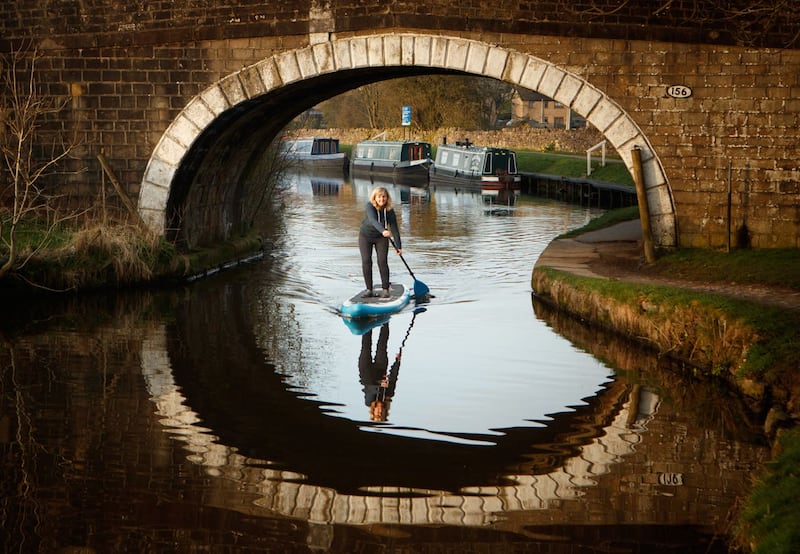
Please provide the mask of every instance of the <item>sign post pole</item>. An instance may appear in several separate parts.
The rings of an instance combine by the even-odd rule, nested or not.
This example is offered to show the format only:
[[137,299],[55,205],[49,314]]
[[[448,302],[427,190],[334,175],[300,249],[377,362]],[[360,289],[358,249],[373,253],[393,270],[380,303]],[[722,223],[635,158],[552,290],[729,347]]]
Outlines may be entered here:
[[412,109],[410,105],[403,105],[402,108],[402,125],[404,128],[404,137],[408,140],[406,129],[410,128],[411,124],[412,116]]

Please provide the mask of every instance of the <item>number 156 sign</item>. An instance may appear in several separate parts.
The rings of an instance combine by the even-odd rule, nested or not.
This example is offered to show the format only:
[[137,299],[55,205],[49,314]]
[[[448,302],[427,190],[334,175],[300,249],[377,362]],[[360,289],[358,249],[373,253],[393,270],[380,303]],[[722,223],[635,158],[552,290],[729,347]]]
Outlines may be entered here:
[[683,85],[672,85],[667,87],[666,92],[668,96],[675,98],[689,98],[692,94],[692,90],[690,87]]

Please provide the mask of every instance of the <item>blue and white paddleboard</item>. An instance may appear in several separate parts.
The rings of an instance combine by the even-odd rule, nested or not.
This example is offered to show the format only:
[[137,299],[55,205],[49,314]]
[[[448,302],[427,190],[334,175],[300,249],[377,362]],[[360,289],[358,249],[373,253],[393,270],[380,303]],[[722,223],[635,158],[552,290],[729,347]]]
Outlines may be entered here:
[[363,335],[371,330],[381,326],[389,322],[393,314],[386,314],[380,316],[354,319],[347,317],[342,317],[343,322],[353,335]]
[[390,284],[390,298],[370,297],[362,297],[360,292],[343,303],[340,308],[340,312],[343,317],[351,319],[374,318],[397,312],[406,306],[409,302],[412,296],[411,291],[401,284]]

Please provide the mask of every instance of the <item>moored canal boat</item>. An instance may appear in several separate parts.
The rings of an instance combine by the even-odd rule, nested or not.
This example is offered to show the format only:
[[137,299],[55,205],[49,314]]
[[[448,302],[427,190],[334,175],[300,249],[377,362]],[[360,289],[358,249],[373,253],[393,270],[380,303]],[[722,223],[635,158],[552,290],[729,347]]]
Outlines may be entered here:
[[349,161],[347,153],[339,150],[339,139],[322,137],[303,137],[301,138],[285,138],[281,140],[281,150],[288,160],[296,162],[297,169],[302,171],[323,172],[334,172],[338,174],[345,174],[349,168]]
[[511,149],[482,146],[474,146],[470,141],[442,144],[437,147],[436,159],[430,170],[430,186],[447,186],[472,190],[479,190],[483,195],[490,196],[506,193],[519,194],[521,187],[521,176],[517,171],[516,153]]
[[371,139],[358,143],[353,150],[351,165],[352,174],[364,178],[375,178],[402,185],[415,186],[426,185],[428,181],[429,169],[432,159],[432,149],[430,143],[417,141],[387,141]]

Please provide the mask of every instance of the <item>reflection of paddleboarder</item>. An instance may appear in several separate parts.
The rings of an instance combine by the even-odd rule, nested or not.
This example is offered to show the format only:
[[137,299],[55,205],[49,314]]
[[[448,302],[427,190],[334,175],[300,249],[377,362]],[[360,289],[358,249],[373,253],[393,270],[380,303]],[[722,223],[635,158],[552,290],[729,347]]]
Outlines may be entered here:
[[370,419],[374,421],[387,421],[389,409],[395,390],[400,364],[401,353],[399,351],[394,362],[388,372],[388,355],[387,351],[389,334],[389,323],[384,323],[380,329],[374,359],[372,355],[372,329],[362,335],[362,344],[359,359],[359,373],[365,396],[365,404],[370,408]]

